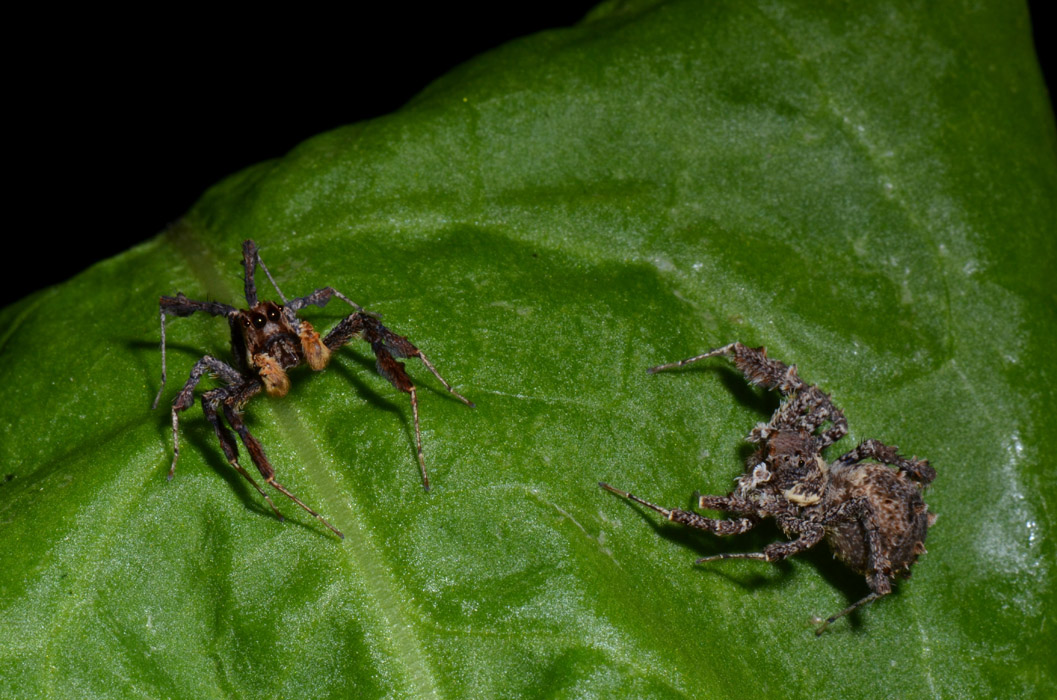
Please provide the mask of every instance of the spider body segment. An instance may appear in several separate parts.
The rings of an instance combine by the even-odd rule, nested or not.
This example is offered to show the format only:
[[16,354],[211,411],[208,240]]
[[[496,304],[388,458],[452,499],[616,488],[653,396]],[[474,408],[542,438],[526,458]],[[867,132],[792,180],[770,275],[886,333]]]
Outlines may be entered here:
[[[241,417],[244,405],[262,391],[273,397],[286,396],[291,385],[287,371],[306,363],[313,371],[325,369],[333,352],[354,338],[362,338],[371,346],[379,373],[401,391],[409,394],[413,413],[418,459],[424,487],[428,492],[430,484],[423,455],[416,388],[398,358],[419,358],[452,395],[472,408],[474,404],[458,393],[444,380],[422,352],[405,337],[393,333],[374,316],[331,287],[324,287],[305,296],[287,300],[266,268],[252,239],[243,243],[245,297],[249,308],[242,309],[216,302],[191,300],[182,294],[160,297],[162,373],[161,386],[151,408],[156,408],[166,383],[165,332],[167,316],[186,317],[199,312],[228,319],[234,367],[208,354],[197,361],[172,406],[173,460],[167,477],[172,480],[179,454],[178,426],[179,414],[194,404],[194,389],[207,372],[224,383],[200,395],[204,414],[212,426],[228,461],[265,499],[281,520],[282,516],[266,492],[239,463],[237,442],[231,430],[235,431],[264,480],[343,538],[342,532],[275,480],[275,472],[258,440],[247,429]],[[308,305],[323,307],[335,296],[355,309],[322,338],[308,321],[300,319],[296,313]],[[258,300],[254,278],[257,265],[263,269],[284,303]]]
[[784,399],[767,424],[758,424],[745,439],[758,447],[747,461],[746,472],[736,480],[736,488],[726,496],[698,496],[698,508],[731,513],[735,518],[715,519],[681,509],[666,509],[602,482],[601,487],[650,508],[675,522],[724,536],[747,532],[766,518],[773,518],[789,540],[768,545],[762,552],[723,554],[702,558],[697,563],[736,558],[776,562],[804,551],[825,540],[836,558],[866,578],[870,594],[824,621],[818,619],[817,635],[842,616],[891,592],[895,579],[910,577],[910,568],[924,551],[924,540],[935,519],[922,498],[922,490],[936,477],[928,461],[902,457],[896,448],[871,439],[828,464],[822,451],[847,434],[847,422],[842,411],[816,386],[802,382],[795,367],[767,357],[764,348],[750,348],[736,342],[684,360],[651,368],[653,374],[719,355],[729,356],[749,382],[779,392]]

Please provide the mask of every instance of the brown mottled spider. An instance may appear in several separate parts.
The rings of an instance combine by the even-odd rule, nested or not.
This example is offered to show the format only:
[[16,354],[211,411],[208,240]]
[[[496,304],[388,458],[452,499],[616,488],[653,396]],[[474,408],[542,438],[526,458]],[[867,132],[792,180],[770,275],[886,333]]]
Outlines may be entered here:
[[727,559],[752,559],[774,562],[805,551],[825,539],[836,557],[856,572],[865,575],[870,594],[823,621],[815,617],[819,635],[835,620],[891,592],[896,577],[910,577],[910,567],[923,552],[927,531],[936,519],[922,499],[921,491],[936,477],[926,460],[901,457],[894,448],[870,439],[828,465],[821,452],[848,433],[844,413],[817,386],[802,382],[795,367],[766,357],[764,348],[753,349],[736,342],[694,357],[648,369],[651,374],[721,355],[729,356],[750,383],[777,390],[784,399],[767,424],[758,424],[745,439],[760,446],[747,461],[746,473],[737,479],[736,489],[726,496],[698,496],[698,507],[739,515],[737,519],[714,519],[679,509],[667,510],[602,482],[601,487],[661,513],[669,520],[724,536],[745,533],[766,518],[774,518],[791,541],[770,544],[760,553],[720,554],[699,559],[696,563]]
[[[286,371],[304,363],[316,371],[327,366],[332,352],[356,336],[369,343],[376,357],[378,372],[400,390],[410,394],[418,457],[424,488],[428,491],[430,485],[422,450],[416,387],[397,358],[418,357],[453,396],[469,406],[475,405],[459,394],[443,379],[423,353],[405,337],[394,334],[375,317],[331,287],[321,288],[306,296],[287,300],[265,266],[253,240],[243,242],[244,288],[248,309],[239,309],[222,303],[191,300],[181,294],[160,297],[162,371],[161,386],[152,406],[156,408],[166,383],[165,330],[167,316],[187,317],[198,311],[228,318],[234,367],[207,354],[198,361],[172,406],[172,425],[174,456],[167,478],[172,479],[179,454],[178,437],[178,414],[193,404],[195,387],[207,371],[227,385],[204,392],[201,397],[203,411],[214,429],[228,461],[263,497],[281,521],[283,517],[268,495],[239,463],[237,444],[232,434],[220,421],[218,411],[222,411],[227,422],[238,435],[265,481],[320,521],[340,537],[345,537],[338,529],[275,480],[275,470],[267,459],[260,443],[246,428],[240,413],[246,402],[263,390],[275,397],[285,396],[291,385]],[[340,322],[322,339],[310,323],[297,317],[297,312],[308,305],[325,306],[335,296],[356,310]],[[257,264],[263,269],[283,302],[258,301],[254,277]]]

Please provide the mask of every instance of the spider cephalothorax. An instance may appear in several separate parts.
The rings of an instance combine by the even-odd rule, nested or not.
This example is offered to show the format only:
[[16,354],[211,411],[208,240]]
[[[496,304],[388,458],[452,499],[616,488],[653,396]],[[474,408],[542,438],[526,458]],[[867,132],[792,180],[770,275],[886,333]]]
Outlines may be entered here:
[[[243,243],[244,284],[248,310],[216,302],[193,301],[181,294],[160,297],[162,369],[161,387],[153,403],[156,408],[166,382],[165,355],[165,325],[167,316],[187,317],[198,311],[228,318],[234,367],[207,354],[198,361],[172,406],[174,455],[168,478],[173,477],[178,457],[178,413],[193,405],[194,390],[204,374],[211,373],[226,385],[205,392],[201,398],[204,413],[214,429],[229,463],[259,491],[278,516],[282,517],[267,494],[238,462],[238,450],[235,438],[218,417],[222,411],[228,425],[236,432],[265,481],[317,518],[342,538],[342,533],[278,482],[260,444],[245,426],[240,413],[246,402],[263,390],[271,396],[282,397],[289,391],[290,381],[287,371],[304,363],[314,370],[325,369],[333,351],[357,336],[370,344],[376,358],[378,371],[398,389],[410,394],[419,463],[424,487],[429,490],[429,482],[422,449],[416,388],[398,358],[418,357],[450,393],[469,406],[474,405],[458,393],[442,378],[423,353],[405,337],[394,334],[375,317],[331,287],[324,287],[306,296],[287,300],[271,278],[253,241],[248,240]],[[322,338],[310,323],[299,318],[296,313],[307,305],[325,306],[335,296],[356,309]],[[257,264],[265,271],[283,302],[258,301],[254,277]]]
[[257,370],[269,395],[279,397],[285,396],[290,386],[287,369],[306,363],[315,371],[325,368],[330,358],[330,350],[322,340],[311,324],[296,317],[294,313],[270,300],[257,304],[249,310],[241,310],[232,318],[233,350],[245,366]]
[[809,549],[825,539],[837,558],[865,577],[871,594],[818,624],[817,634],[838,618],[890,592],[895,578],[910,576],[910,568],[924,549],[924,539],[935,518],[922,499],[922,491],[936,476],[926,460],[901,457],[895,448],[870,439],[829,464],[821,453],[848,432],[844,413],[816,386],[802,382],[795,367],[766,357],[764,348],[753,349],[736,342],[694,357],[649,369],[654,373],[720,355],[728,355],[751,383],[777,390],[785,398],[768,423],[755,426],[746,439],[759,446],[747,461],[746,473],[737,479],[736,489],[726,496],[699,496],[698,507],[739,515],[736,519],[711,519],[683,509],[665,509],[604,483],[604,488],[660,512],[670,520],[725,536],[747,532],[765,518],[773,518],[791,541],[772,543],[759,553],[722,554],[700,559],[697,563],[731,558],[756,559],[775,562]]

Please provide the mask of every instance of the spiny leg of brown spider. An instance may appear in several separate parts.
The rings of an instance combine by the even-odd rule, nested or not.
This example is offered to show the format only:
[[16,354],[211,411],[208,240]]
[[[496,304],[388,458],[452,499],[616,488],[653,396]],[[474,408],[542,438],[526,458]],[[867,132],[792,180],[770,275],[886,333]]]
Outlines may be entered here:
[[286,306],[292,310],[297,311],[309,305],[313,305],[323,308],[331,299],[335,297],[345,302],[354,308],[358,312],[364,312],[364,308],[332,287],[328,286],[316,290],[310,294],[287,301]]
[[600,487],[617,495],[654,510],[662,515],[667,519],[671,519],[672,511],[647,501],[628,492],[616,488],[604,482],[598,482]]
[[442,385],[447,389],[447,391],[466,405],[472,408],[476,406],[474,403],[457,392],[453,388],[439,373],[423,353],[416,348],[417,356]]
[[152,410],[156,408],[164,390],[167,378],[166,365],[166,316],[187,317],[198,311],[204,312],[214,316],[228,316],[237,311],[234,307],[216,302],[203,302],[190,300],[181,293],[174,297],[162,296],[159,301],[160,313],[160,332],[161,340],[160,344],[162,361],[161,376],[161,384],[152,405]]
[[287,303],[286,298],[269,271],[260,255],[255,242],[247,239],[243,244],[245,296],[250,307],[257,306],[257,295],[254,278],[255,266],[259,265],[273,286],[283,303]]
[[887,558],[884,554],[880,537],[873,511],[868,501],[861,499],[854,499],[843,503],[825,514],[819,523],[822,527],[831,526],[843,522],[858,521],[865,531],[868,549],[871,572],[867,574],[867,582],[872,590],[870,594],[837,613],[824,620],[815,617],[813,621],[817,626],[815,632],[816,636],[820,635],[836,620],[890,593],[892,589],[891,582],[891,568]]
[[[238,453],[237,444],[233,436],[222,423],[218,415],[217,408],[221,401],[230,397],[233,388],[226,387],[209,391],[202,395],[201,402],[204,414],[212,426],[230,465],[250,483],[266,501],[278,519],[284,522],[284,517],[267,493],[238,461]],[[242,387],[236,387],[236,392]]]
[[376,356],[377,366],[380,374],[391,382],[394,387],[410,395],[415,435],[417,459],[419,463],[423,486],[426,491],[430,491],[430,482],[425,462],[421,434],[416,387],[406,372],[403,363],[398,362],[386,348],[379,343],[373,343],[372,348]]
[[660,372],[685,366],[704,359],[729,354],[738,343],[732,343],[725,346],[708,351],[702,354],[674,362],[651,367],[646,372],[653,374]]
[[[352,337],[359,335],[372,346],[377,358],[380,349],[392,358],[418,358],[452,395],[469,407],[475,407],[474,403],[460,394],[443,378],[429,359],[412,343],[406,337],[395,334],[374,317],[365,312],[359,311],[345,318],[330,331],[323,342],[332,351],[348,342]],[[379,366],[379,372],[393,383],[393,379],[385,373],[386,368]],[[395,363],[402,368],[403,364]]]
[[773,543],[764,548],[763,552],[743,553],[726,553],[700,558],[695,563],[700,564],[715,561],[731,559],[747,559],[774,562],[782,560],[800,553],[815,546],[821,542],[825,534],[825,529],[816,524],[790,518],[778,518],[783,526],[800,534],[798,539],[790,541]]
[[705,359],[722,355],[730,356],[737,369],[741,371],[750,383],[760,385],[768,389],[775,389],[788,396],[808,386],[799,378],[795,365],[787,365],[779,361],[767,357],[765,348],[750,348],[737,341],[687,359],[649,368],[648,373],[655,373],[684,366]]
[[243,477],[247,479],[266,501],[277,517],[283,523],[286,519],[276,506],[266,491],[256,482],[245,468],[240,465],[236,458],[228,461]]
[[929,465],[928,460],[920,460],[915,457],[907,458],[899,454],[896,446],[889,446],[874,439],[867,439],[854,449],[839,458],[838,462],[848,465],[853,465],[865,459],[872,458],[884,464],[893,466],[910,477],[925,485],[931,483],[935,477],[935,469]]
[[268,461],[260,443],[248,430],[237,411],[233,406],[225,402],[223,406],[225,418],[239,436],[250,455],[252,460],[268,484],[285,495],[311,515],[315,517],[338,536],[344,540],[344,534],[335,527],[325,518],[306,504],[280,483],[275,480],[275,471]]
[[[472,408],[476,405],[453,389],[418,348],[405,337],[397,335],[384,326],[377,318],[359,310],[341,321],[328,333],[323,342],[328,349],[335,350],[357,336],[369,343],[376,358],[377,371],[399,390],[409,394],[413,413],[417,455],[425,491],[431,488],[425,461],[421,435],[416,387],[407,373],[403,363],[398,362],[396,358],[417,357],[445,387],[455,397]],[[334,292],[331,288],[317,291],[305,300],[318,295],[324,304]]]
[[734,520],[706,518],[694,512],[681,509],[666,509],[627,492],[616,488],[604,482],[599,482],[600,487],[641,505],[648,507],[663,515],[667,520],[721,535],[728,535],[739,534],[749,531],[759,523],[759,518],[752,514],[747,517]]
[[410,399],[412,408],[416,443],[417,458],[419,463],[424,490],[430,491],[430,483],[425,463],[421,435],[416,388],[412,385],[410,391]]
[[815,635],[820,636],[830,625],[840,618],[860,608],[885,595],[885,593],[873,592],[860,600],[837,613],[823,620],[816,618],[813,621],[817,626],[815,630]]
[[258,304],[258,297],[254,279],[256,266],[260,265],[282,301],[286,304],[286,299],[260,256],[258,247],[253,240],[248,239],[243,242],[244,287],[245,297],[250,308]]
[[[238,371],[221,361],[211,356],[206,355],[196,362],[186,382],[174,401],[171,411],[173,442],[173,459],[167,477],[169,481],[173,478],[179,454],[178,435],[178,414],[193,405],[194,399],[194,390],[204,374],[208,372],[213,374],[232,385],[238,385],[242,383],[243,379]],[[223,392],[226,397],[231,390],[231,386],[213,391]]]
[[814,385],[808,385],[799,377],[796,366],[767,357],[765,348],[750,348],[739,342],[734,342],[687,359],[650,368],[647,372],[654,373],[684,366],[703,359],[722,355],[729,356],[736,367],[751,384],[777,391],[787,398],[778,409],[768,424],[759,426],[751,432],[748,438],[749,442],[759,442],[767,438],[772,431],[779,429],[803,430],[812,433],[828,420],[832,426],[818,436],[819,448],[823,449],[846,435],[848,431],[847,422],[843,412],[832,403],[829,396]]
[[318,519],[327,527],[342,539],[344,539],[344,534],[318,513],[302,501],[284,486],[275,480],[273,475],[266,480],[270,485],[278,490],[289,498],[310,514]]

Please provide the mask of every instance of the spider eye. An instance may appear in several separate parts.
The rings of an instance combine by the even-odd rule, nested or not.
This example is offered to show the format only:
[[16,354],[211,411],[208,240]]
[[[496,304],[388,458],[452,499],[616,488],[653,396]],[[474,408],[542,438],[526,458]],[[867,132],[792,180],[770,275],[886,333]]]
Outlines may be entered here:
[[257,329],[263,328],[266,324],[266,318],[262,315],[258,314],[253,317],[253,324]]
[[279,312],[275,309],[269,309],[268,313],[268,317],[271,321],[276,322],[279,320],[280,316]]
[[244,326],[248,328],[250,326],[250,322],[247,318],[243,317],[242,320]]

